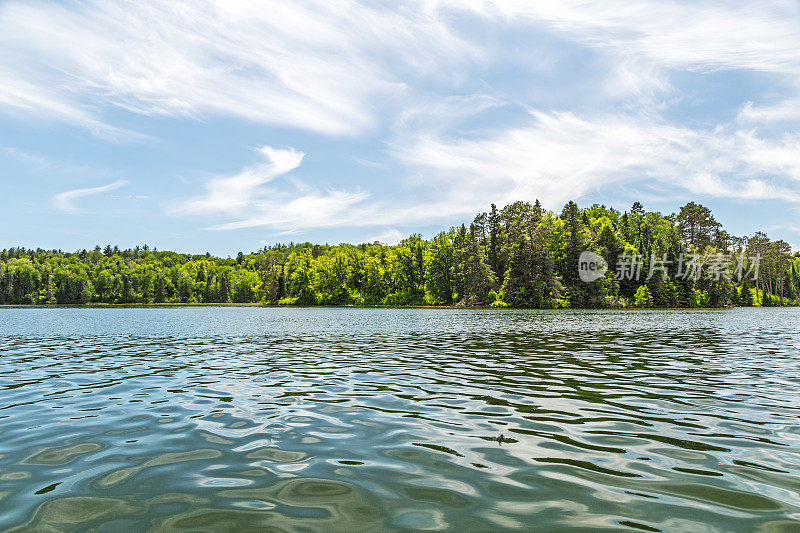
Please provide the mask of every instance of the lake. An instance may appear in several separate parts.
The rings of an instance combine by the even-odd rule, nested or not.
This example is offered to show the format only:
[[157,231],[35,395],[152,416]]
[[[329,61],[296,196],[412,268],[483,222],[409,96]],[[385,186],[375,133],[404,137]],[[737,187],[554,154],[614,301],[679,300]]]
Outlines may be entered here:
[[800,531],[800,309],[756,309],[643,311],[537,311],[491,310],[216,307],[143,308],[0,308],[0,529],[63,531],[382,531],[415,530],[500,531]]

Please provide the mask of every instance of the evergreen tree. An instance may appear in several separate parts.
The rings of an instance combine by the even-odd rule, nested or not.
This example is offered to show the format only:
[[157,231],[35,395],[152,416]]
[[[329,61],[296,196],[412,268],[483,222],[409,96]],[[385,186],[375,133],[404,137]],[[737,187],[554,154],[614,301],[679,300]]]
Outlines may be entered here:
[[496,277],[501,278],[504,274],[500,260],[499,254],[500,232],[500,221],[496,206],[493,202],[488,216],[489,236],[488,262]]
[[165,302],[166,294],[165,280],[163,275],[159,274],[156,279],[154,299],[156,303],[161,303]]
[[[533,205],[519,201],[478,215],[469,226],[462,225],[427,240],[418,234],[403,240],[398,246],[294,243],[266,246],[255,253],[226,258],[158,251],[145,246],[122,250],[114,244],[73,253],[54,250],[11,248],[0,250],[0,304],[60,303],[77,304],[93,301],[110,303],[219,302],[320,304],[449,304],[454,301],[490,303],[501,297],[502,303],[521,307],[586,306],[614,306],[626,303],[660,307],[800,304],[800,255],[781,240],[772,241],[761,231],[750,237],[733,237],[723,230],[704,206],[687,204],[678,215],[663,216],[635,203],[627,214],[597,204],[582,210],[570,201],[558,215],[545,210],[537,200]],[[738,280],[732,266],[717,278],[691,276],[687,264],[692,254],[702,254],[701,261],[726,253],[760,255],[758,275],[753,281],[754,270]],[[578,258],[585,249],[601,254],[612,270],[597,281],[585,284],[578,276]],[[642,262],[638,277],[617,279],[615,269],[623,267],[622,257]],[[740,274],[756,265],[753,259],[744,260]],[[666,280],[655,261],[667,264]],[[652,265],[655,274],[646,279]]]

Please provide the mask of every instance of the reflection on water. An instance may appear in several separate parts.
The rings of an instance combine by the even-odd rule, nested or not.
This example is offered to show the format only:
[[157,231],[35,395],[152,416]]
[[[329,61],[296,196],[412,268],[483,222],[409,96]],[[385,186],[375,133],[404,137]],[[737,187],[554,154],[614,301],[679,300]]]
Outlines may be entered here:
[[800,311],[791,309],[645,312],[572,312],[349,309],[187,308],[108,309],[0,309],[0,529],[63,531],[256,531],[503,530],[796,531],[800,520]]

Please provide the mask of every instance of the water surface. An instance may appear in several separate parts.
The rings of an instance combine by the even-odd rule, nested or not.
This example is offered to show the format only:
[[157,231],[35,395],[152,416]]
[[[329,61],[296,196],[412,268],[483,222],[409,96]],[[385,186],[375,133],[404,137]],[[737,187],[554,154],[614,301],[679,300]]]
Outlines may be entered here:
[[717,311],[560,312],[420,309],[179,308],[111,309],[61,308],[0,308],[0,529],[59,531],[372,531],[421,530],[798,531],[800,521],[800,309],[741,309]]

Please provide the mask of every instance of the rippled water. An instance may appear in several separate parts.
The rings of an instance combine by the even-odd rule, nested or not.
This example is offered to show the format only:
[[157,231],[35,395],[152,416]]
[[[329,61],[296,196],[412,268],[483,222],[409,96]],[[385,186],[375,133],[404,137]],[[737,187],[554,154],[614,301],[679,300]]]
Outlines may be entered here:
[[71,531],[242,531],[499,530],[798,531],[800,521],[800,309],[764,309],[711,311],[567,312],[447,310],[216,308],[55,309],[4,308],[0,316],[0,529]]

